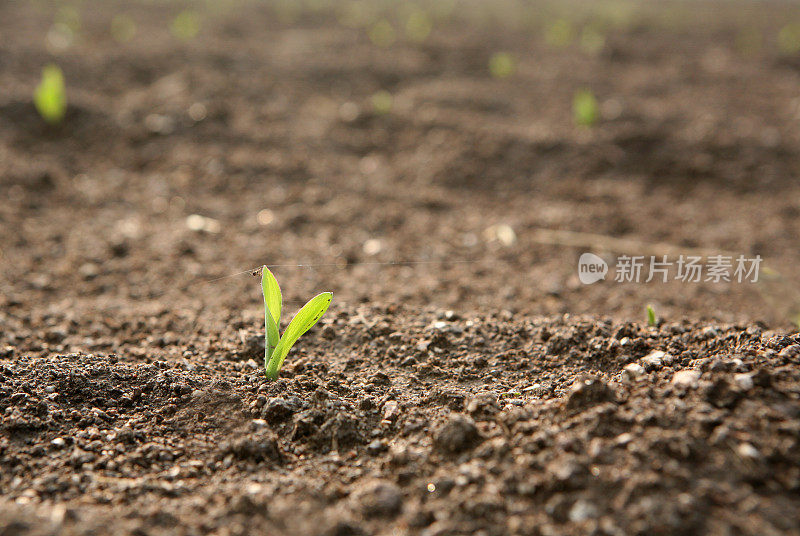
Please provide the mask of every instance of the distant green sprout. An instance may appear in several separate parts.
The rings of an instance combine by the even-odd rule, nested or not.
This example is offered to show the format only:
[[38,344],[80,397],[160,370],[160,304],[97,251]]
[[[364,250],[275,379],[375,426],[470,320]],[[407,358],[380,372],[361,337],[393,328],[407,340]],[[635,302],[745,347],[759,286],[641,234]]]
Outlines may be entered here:
[[371,26],[368,33],[370,40],[377,46],[385,48],[391,46],[396,41],[396,31],[390,22],[385,19],[381,19]]
[[654,309],[651,305],[647,305],[646,309],[648,326],[654,327],[657,323],[656,315]]
[[781,28],[778,35],[778,44],[782,53],[787,54],[794,54],[800,52],[800,24],[796,23],[792,23]]
[[561,48],[569,46],[572,42],[575,36],[575,31],[571,23],[567,20],[562,18],[555,21],[546,29],[545,39],[548,44],[554,47]]
[[132,40],[136,33],[137,29],[135,21],[128,14],[121,14],[114,16],[111,22],[110,31],[114,40],[120,43],[126,43]]
[[575,123],[581,126],[591,127],[596,124],[599,118],[599,105],[593,93],[587,89],[583,89],[576,92],[573,99],[573,114]]
[[406,36],[412,41],[420,43],[425,41],[431,32],[433,27],[432,20],[424,10],[415,7],[408,16],[405,27]]
[[33,98],[35,107],[43,119],[48,123],[52,125],[56,125],[62,122],[66,113],[67,103],[64,78],[61,70],[56,64],[48,64],[43,68],[41,81],[35,90]]
[[180,40],[187,41],[191,40],[197,36],[200,30],[201,24],[200,17],[198,13],[192,10],[183,10],[173,20],[171,24],[170,29],[173,35]]
[[266,265],[261,267],[261,283],[265,307],[265,365],[266,377],[271,380],[277,379],[287,354],[297,340],[319,321],[330,305],[333,296],[332,292],[324,292],[316,296],[304,305],[293,318],[281,338],[279,331],[282,302],[282,295],[278,282]]
[[385,90],[380,90],[372,95],[371,100],[374,111],[381,116],[391,112],[393,105],[393,98],[392,94]]
[[497,52],[490,57],[489,64],[489,70],[492,77],[500,79],[508,78],[514,74],[516,70],[516,62],[513,56],[507,52]]

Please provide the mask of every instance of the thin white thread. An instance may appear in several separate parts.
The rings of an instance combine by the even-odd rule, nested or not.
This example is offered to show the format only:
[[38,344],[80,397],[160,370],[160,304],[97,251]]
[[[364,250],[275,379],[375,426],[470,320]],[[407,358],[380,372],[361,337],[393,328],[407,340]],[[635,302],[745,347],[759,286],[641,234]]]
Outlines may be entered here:
[[[429,264],[457,264],[474,263],[480,261],[474,260],[441,260],[421,261],[397,261],[377,262],[367,261],[363,262],[321,263],[282,264],[271,264],[265,265],[269,268],[279,268],[300,267],[304,268],[325,267],[336,267],[345,268],[353,266],[368,265],[406,265]],[[245,274],[258,275],[263,265],[246,270],[204,281],[204,283],[210,283]]]

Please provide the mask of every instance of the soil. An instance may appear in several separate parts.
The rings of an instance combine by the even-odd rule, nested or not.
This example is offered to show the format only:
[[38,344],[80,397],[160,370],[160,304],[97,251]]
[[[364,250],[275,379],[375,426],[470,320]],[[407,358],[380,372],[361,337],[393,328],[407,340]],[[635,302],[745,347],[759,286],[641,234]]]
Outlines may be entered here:
[[[70,47],[54,50],[53,21],[61,12],[50,2],[0,2],[0,58],[0,485],[0,535],[318,534],[323,535],[800,534],[800,338],[791,317],[798,312],[800,130],[798,126],[800,58],[779,48],[780,30],[800,14],[791,4],[689,3],[568,5],[464,2],[448,15],[431,7],[434,31],[420,44],[404,36],[383,48],[341,18],[344,3],[111,3],[89,0],[76,4],[81,21]],[[587,250],[601,255],[726,254],[764,258],[761,283],[630,283],[578,281],[577,258]],[[264,263],[274,265],[289,315],[317,291],[335,291],[330,312],[292,349],[278,382],[263,376],[263,309],[258,281],[247,272]],[[54,60],[64,69],[70,106],[63,125],[45,126],[30,101],[43,65]],[[545,26],[566,15],[578,28],[605,19],[606,41],[599,52],[547,44]],[[589,86],[600,101],[600,122],[590,129],[572,124],[572,95]],[[201,33],[185,42],[170,34],[169,23],[186,6],[200,11]],[[493,79],[487,65],[498,50],[517,58],[515,74]],[[136,22],[136,34],[123,44],[108,30],[121,12]],[[376,110],[371,97],[381,89],[393,94],[390,112]],[[648,327],[644,305],[652,303],[660,321]]]

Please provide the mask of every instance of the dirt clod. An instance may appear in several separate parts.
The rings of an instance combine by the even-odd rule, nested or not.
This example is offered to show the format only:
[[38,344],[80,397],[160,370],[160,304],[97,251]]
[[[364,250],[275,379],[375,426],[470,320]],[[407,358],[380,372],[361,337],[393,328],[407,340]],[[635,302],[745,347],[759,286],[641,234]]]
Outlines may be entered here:
[[353,499],[358,508],[364,516],[368,518],[379,517],[394,517],[400,513],[403,505],[403,497],[398,487],[392,483],[378,480],[365,483],[353,491]]
[[455,414],[448,417],[445,423],[440,426],[433,436],[434,444],[439,451],[449,454],[457,454],[470,449],[476,445],[481,439],[480,434],[473,420],[465,415]]

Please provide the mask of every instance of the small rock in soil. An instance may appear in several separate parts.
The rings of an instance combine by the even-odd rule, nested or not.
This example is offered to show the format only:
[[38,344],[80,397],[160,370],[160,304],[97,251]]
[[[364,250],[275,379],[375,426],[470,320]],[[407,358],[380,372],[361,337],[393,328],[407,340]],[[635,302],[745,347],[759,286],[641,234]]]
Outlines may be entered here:
[[613,390],[600,379],[592,376],[585,376],[573,383],[567,401],[566,406],[569,411],[581,411],[598,404],[606,402],[615,401],[615,396]]
[[270,423],[278,423],[286,421],[294,412],[292,406],[285,400],[281,398],[270,398],[265,404],[261,413],[263,418]]
[[277,441],[273,438],[251,438],[247,437],[233,440],[222,445],[221,452],[224,455],[231,454],[238,459],[256,462],[267,461],[272,461],[278,463],[282,461],[282,456],[279,449]]
[[480,434],[473,420],[466,416],[457,414],[449,417],[448,421],[437,430],[434,437],[434,445],[438,451],[450,454],[457,454],[466,451],[470,449],[480,442],[481,438]]
[[623,372],[625,377],[629,379],[634,380],[644,375],[646,371],[644,367],[637,363],[630,363],[624,367]]
[[393,517],[399,514],[402,510],[403,500],[400,490],[396,485],[390,482],[382,480],[377,480],[364,483],[355,490],[352,496],[356,507],[366,518],[383,517]]
[[685,388],[692,388],[697,387],[699,380],[701,376],[701,372],[697,370],[682,370],[674,373],[672,380],[673,385]]
[[653,371],[661,369],[665,365],[670,365],[675,360],[672,356],[662,351],[654,351],[640,359],[641,363],[647,371]]

